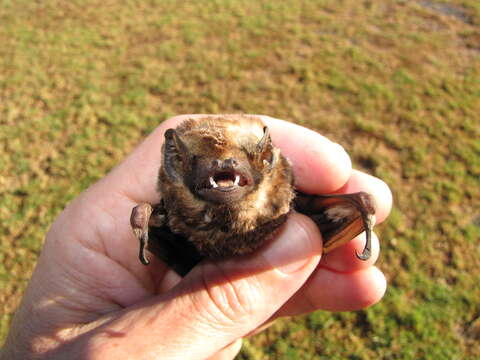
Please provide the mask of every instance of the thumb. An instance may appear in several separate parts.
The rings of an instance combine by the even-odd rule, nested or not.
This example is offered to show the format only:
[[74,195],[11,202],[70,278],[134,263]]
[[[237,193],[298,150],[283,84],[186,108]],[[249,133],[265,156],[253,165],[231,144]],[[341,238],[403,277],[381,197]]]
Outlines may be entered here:
[[[322,248],[319,231],[310,219],[300,214],[292,214],[273,241],[252,255],[214,263],[206,262],[197,267],[175,287],[168,292],[133,309],[126,310],[121,316],[97,329],[101,335],[96,343],[95,355],[99,358],[154,358],[159,355],[163,359],[203,359],[209,357],[236,340],[244,336],[264,323],[303,285],[318,264]],[[122,334],[115,346],[106,334]]]

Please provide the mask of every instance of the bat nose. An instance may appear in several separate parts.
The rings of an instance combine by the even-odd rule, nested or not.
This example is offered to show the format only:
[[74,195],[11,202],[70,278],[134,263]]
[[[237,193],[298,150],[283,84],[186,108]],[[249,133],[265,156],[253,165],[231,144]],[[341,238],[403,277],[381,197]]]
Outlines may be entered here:
[[224,160],[222,165],[222,169],[228,170],[226,169],[232,169],[236,167],[237,167],[238,164],[236,160],[232,158],[230,158],[225,160]]
[[212,161],[212,165],[213,169],[230,170],[236,168],[238,165],[238,161],[232,158],[227,158],[229,159],[221,160],[217,159]]

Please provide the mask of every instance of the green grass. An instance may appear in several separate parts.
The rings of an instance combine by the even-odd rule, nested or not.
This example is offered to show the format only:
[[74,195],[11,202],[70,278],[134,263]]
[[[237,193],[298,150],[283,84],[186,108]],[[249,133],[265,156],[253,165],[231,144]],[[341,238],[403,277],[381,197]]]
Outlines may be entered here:
[[382,303],[363,311],[333,314],[325,312],[280,321],[265,332],[247,340],[240,358],[249,359],[277,358],[294,359],[473,359],[480,356],[480,259],[480,6],[477,0],[439,1],[271,1],[115,1],[84,0],[43,2],[0,0],[0,245],[0,341],[5,337],[10,319],[31,274],[47,228],[66,203],[112,168],[158,123],[174,114],[236,112],[269,114],[313,128],[343,144],[350,153],[356,166],[388,181],[393,191],[396,204],[388,223],[379,227],[383,250],[378,264],[387,275],[390,286]]

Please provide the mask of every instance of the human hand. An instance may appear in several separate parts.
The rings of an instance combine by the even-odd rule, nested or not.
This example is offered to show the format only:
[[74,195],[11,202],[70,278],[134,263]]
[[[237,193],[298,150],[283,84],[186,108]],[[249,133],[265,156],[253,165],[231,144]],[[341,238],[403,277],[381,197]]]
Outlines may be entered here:
[[[319,309],[338,311],[359,309],[377,302],[383,295],[386,285],[384,275],[374,266],[379,250],[378,240],[374,235],[371,258],[365,262],[356,259],[355,250],[362,251],[364,240],[361,236],[321,258],[321,240],[319,232],[311,220],[299,214],[291,215],[274,240],[251,255],[217,262],[203,262],[182,279],[153,256],[151,265],[146,267],[137,260],[138,245],[128,222],[131,209],[140,202],[157,202],[156,182],[164,130],[175,126],[187,116],[179,116],[164,122],[116,168],[70,203],[52,225],[36,268],[13,323],[2,353],[2,359],[60,358],[117,359],[177,358],[181,359],[232,358],[239,352],[242,337],[255,332],[269,322],[280,316],[301,314]],[[383,221],[391,208],[391,192],[382,181],[352,169],[349,158],[342,148],[319,135],[297,125],[266,117],[261,117],[271,130],[273,141],[292,162],[298,189],[310,193],[321,193],[366,191],[373,195],[377,204],[377,222]]]

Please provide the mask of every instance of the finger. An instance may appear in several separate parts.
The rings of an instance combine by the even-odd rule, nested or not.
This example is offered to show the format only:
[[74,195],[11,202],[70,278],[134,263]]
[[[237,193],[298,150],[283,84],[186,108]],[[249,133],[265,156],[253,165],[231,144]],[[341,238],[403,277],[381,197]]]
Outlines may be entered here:
[[378,224],[384,221],[390,212],[392,205],[392,194],[387,184],[378,178],[357,170],[353,170],[351,176],[346,183],[346,184],[335,192],[344,194],[362,191],[366,192],[372,195],[376,204],[376,223]]
[[383,296],[386,290],[386,280],[382,272],[377,267],[371,267],[348,274],[335,272],[325,268],[319,267],[304,286],[276,313],[274,318],[282,316],[291,316],[310,312],[318,310],[339,311],[350,311],[362,309],[378,302]]
[[301,190],[308,193],[325,193],[332,192],[344,185],[350,176],[351,172],[351,159],[342,147],[316,132],[295,124],[266,116],[261,116],[262,121],[270,128],[274,144],[281,149],[283,155],[291,161],[295,176],[296,186]]
[[[305,282],[318,264],[321,251],[321,244],[318,230],[308,218],[299,214],[293,214],[281,229],[277,237],[253,255],[244,257],[242,261],[230,260],[214,263],[206,262],[195,268],[176,286],[169,293],[145,301],[140,305],[123,313],[115,320],[101,326],[91,334],[97,340],[95,350],[99,358],[108,353],[108,358],[115,358],[116,352],[129,354],[133,349],[148,352],[149,356],[159,355],[178,358],[203,359],[213,355],[237,339],[241,338],[262,324],[274,314]],[[118,334],[116,347],[112,349],[104,334]],[[205,342],[205,334],[208,334],[209,341]],[[141,358],[143,354],[136,353],[137,357]]]

